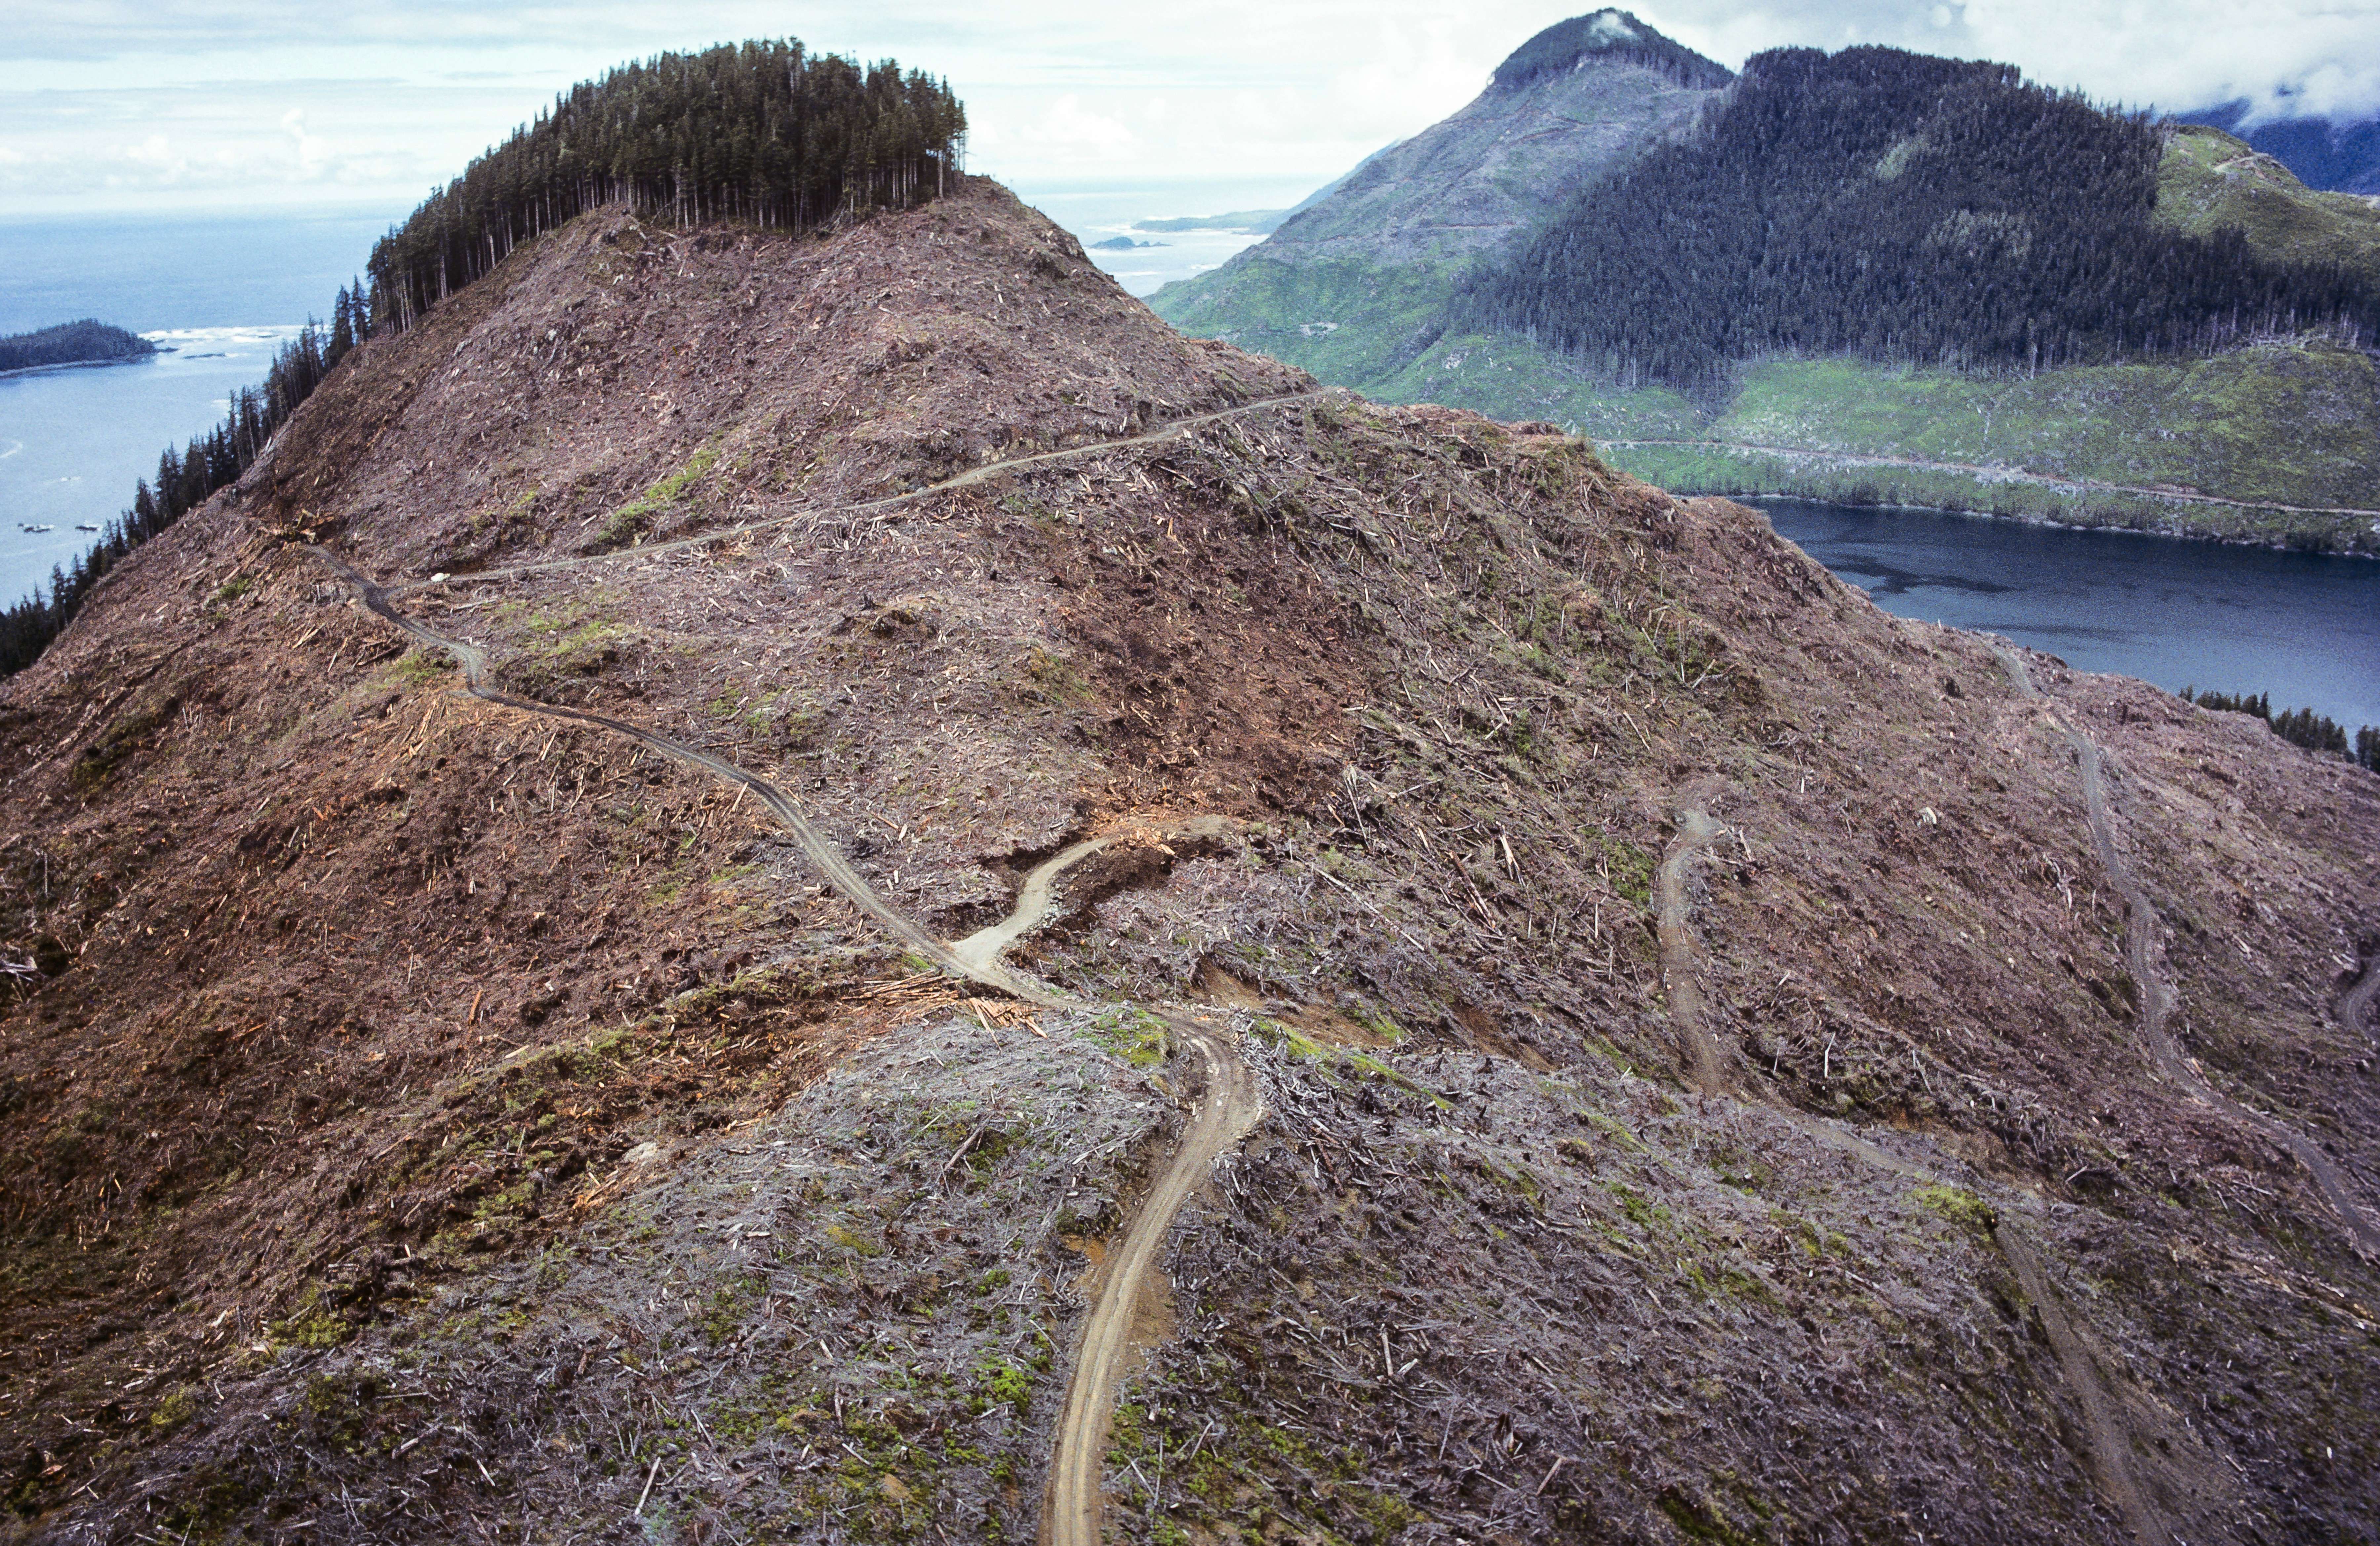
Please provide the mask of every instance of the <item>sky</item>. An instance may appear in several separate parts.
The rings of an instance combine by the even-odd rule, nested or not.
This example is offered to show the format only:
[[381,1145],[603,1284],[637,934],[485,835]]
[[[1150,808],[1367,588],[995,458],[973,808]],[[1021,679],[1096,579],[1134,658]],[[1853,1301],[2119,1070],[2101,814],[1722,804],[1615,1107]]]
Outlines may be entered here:
[[[0,218],[317,205],[399,214],[568,86],[632,56],[789,31],[816,50],[897,60],[947,78],[971,115],[969,163],[1027,194],[1122,189],[1160,213],[1287,204],[1381,146],[1436,122],[1475,95],[1497,62],[1537,30],[1587,7],[1560,0],[1180,0],[1160,6],[1102,0],[818,0],[803,6],[718,0],[665,6],[620,0],[9,0],[0,41]],[[1763,47],[1878,42],[2018,64],[2034,79],[2125,104],[2185,109],[2244,96],[2270,109],[2351,119],[2380,112],[2380,0],[1652,0],[1633,7],[1645,21],[1731,66]]]

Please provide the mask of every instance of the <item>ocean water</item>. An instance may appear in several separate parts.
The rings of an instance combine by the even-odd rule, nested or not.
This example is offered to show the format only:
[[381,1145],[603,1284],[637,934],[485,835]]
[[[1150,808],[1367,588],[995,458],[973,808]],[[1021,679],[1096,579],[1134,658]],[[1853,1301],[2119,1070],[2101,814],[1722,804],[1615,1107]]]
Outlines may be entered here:
[[2348,729],[2380,724],[2380,561],[2228,546],[2122,532],[2076,530],[1920,510],[1846,507],[1800,500],[1755,499],[1780,533],[1895,615],[2001,634],[2086,670],[2132,675],[2172,692],[2188,687],[2238,694],[2269,693],[2276,709],[2310,706]]
[[[1127,292],[1145,298],[1165,284],[1209,271],[1263,237],[1250,231],[1142,232],[1134,227],[1144,220],[1291,208],[1314,190],[1308,185],[1282,182],[1203,181],[1148,187],[1075,186],[1017,188],[1019,195],[1081,240],[1093,261],[1114,276]],[[1121,236],[1149,245],[1121,251],[1101,249],[1095,244]]]
[[[143,335],[167,353],[120,364],[57,368],[0,375],[0,605],[13,604],[91,547],[98,534],[76,529],[79,525],[102,525],[130,505],[137,478],[153,476],[159,455],[168,444],[180,445],[221,422],[234,390],[260,383],[274,353],[298,328],[284,326],[160,330]],[[53,525],[48,533],[26,532],[24,525]]]
[[91,316],[140,333],[168,352],[141,361],[0,374],[0,605],[13,604],[91,545],[96,534],[74,528],[103,524],[129,505],[137,478],[152,475],[160,454],[220,423],[235,389],[261,384],[273,353],[309,317],[328,318],[338,288],[362,269],[392,211],[344,209],[326,213],[153,218],[121,216],[0,221],[0,335]]
[[144,219],[122,216],[16,221],[0,216],[0,336],[89,316],[136,332],[302,323],[310,315],[327,320],[338,288],[362,272],[373,243],[404,211],[344,211],[323,213]]

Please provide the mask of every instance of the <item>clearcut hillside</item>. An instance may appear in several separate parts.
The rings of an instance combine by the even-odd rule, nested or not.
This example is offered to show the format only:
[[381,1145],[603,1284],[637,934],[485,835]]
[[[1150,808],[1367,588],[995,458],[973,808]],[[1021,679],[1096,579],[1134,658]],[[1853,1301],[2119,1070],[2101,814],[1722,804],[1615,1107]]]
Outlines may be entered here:
[[802,236],[735,223],[662,227],[607,208],[521,241],[481,279],[346,355],[248,473],[114,568],[42,660],[0,686],[0,1436],[6,1540],[1007,1540],[2241,1542],[2361,1539],[2380,1528],[2373,953],[2380,942],[2380,779],[2144,687],[1881,614],[1737,506],[1642,485],[1548,425],[1369,403],[1265,357],[1173,332],[1007,192],[973,179],[935,202]]

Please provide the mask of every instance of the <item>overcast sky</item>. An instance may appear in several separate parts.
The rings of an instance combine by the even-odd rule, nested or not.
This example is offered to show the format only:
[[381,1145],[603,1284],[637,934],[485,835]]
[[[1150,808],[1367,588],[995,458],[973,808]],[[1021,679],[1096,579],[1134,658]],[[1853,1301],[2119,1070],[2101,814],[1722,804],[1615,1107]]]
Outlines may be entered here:
[[[725,0],[659,6],[647,0],[9,0],[0,41],[0,216],[311,203],[407,208],[568,85],[630,56],[750,36],[795,35],[815,49],[898,60],[948,77],[971,113],[971,165],[1030,192],[1097,187],[1148,191],[1153,213],[1241,196],[1279,203],[1329,179],[1374,149],[1441,118],[1477,93],[1495,63],[1536,30],[1586,7],[1544,0],[820,0],[806,6]],[[2380,0],[1657,0],[1635,7],[1644,19],[1731,66],[1763,47],[1875,42],[2019,64],[2033,79],[2119,103],[2182,108],[2243,96],[2344,118],[2380,111]]]

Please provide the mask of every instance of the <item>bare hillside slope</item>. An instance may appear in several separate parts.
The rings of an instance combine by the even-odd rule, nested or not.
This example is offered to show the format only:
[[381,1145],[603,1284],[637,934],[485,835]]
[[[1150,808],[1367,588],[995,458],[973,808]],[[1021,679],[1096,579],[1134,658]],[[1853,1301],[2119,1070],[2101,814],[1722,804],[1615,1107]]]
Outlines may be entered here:
[[2380,941],[2380,780],[2143,687],[1885,616],[1733,504],[1671,500],[1543,427],[1363,403],[1263,358],[1176,336],[1002,190],[986,186],[814,240],[590,217],[528,247],[405,335],[371,341],[309,400],[263,465],[117,569],[42,663],[0,687],[7,823],[0,1052],[0,1430],[12,1540],[1054,1540],[2204,1541],[2354,1539],[2380,1528],[2371,951]]

